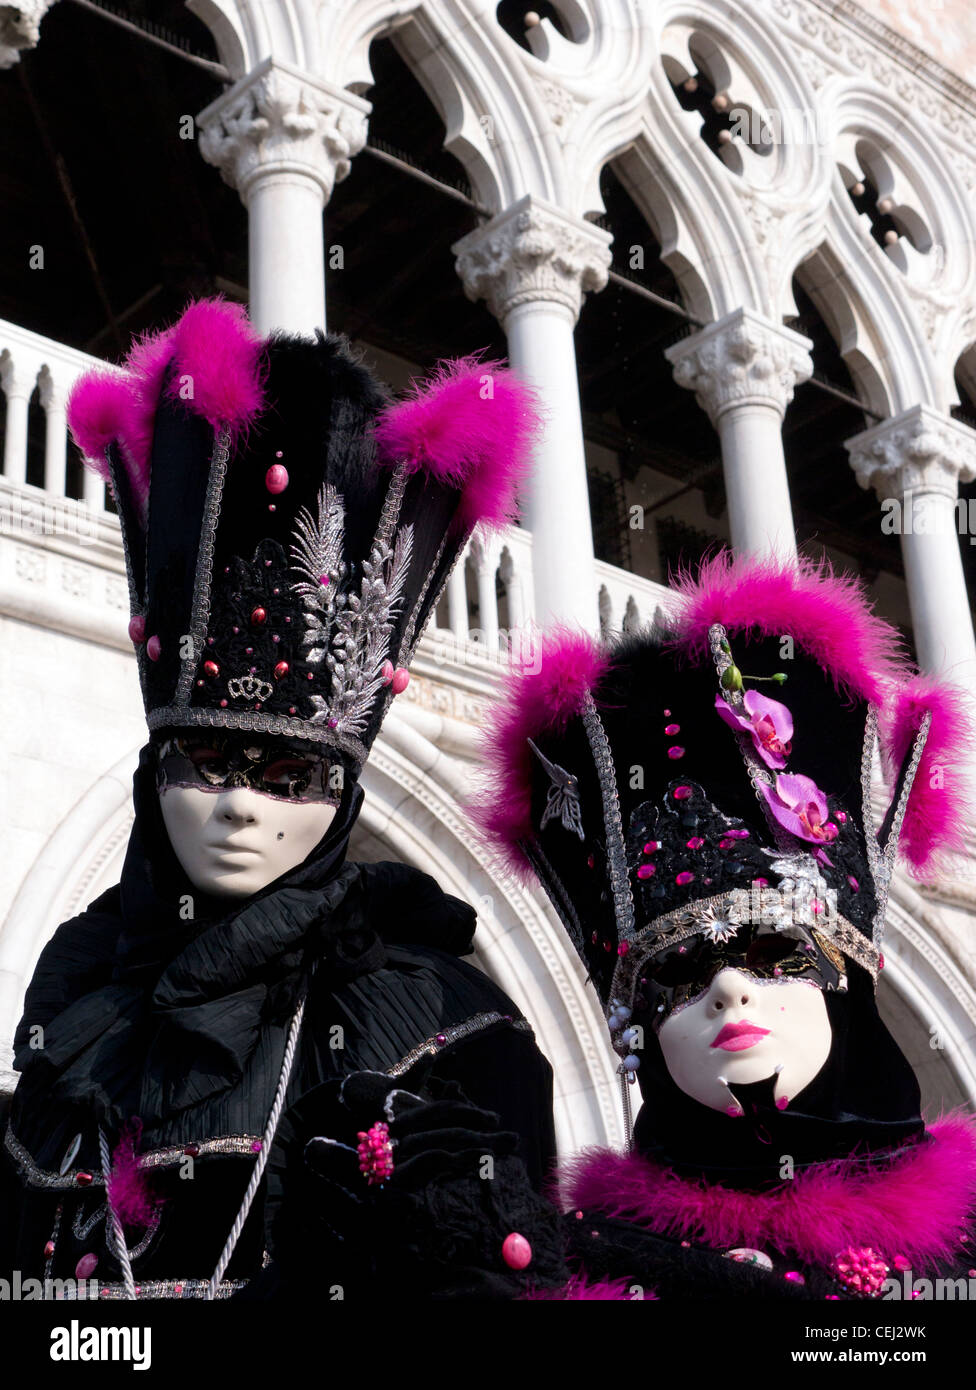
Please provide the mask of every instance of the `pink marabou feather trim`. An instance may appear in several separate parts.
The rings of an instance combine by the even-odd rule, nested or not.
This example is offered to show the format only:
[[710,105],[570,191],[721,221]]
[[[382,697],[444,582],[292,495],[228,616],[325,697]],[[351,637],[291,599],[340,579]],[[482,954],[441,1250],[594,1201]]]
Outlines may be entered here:
[[976,736],[965,693],[961,689],[926,676],[918,676],[895,690],[882,722],[882,744],[889,776],[895,776],[927,711],[933,716],[911,791],[898,847],[917,877],[930,876],[939,870],[948,855],[966,851],[965,831],[972,825],[976,809],[967,776]]
[[819,564],[801,558],[793,562],[734,555],[724,550],[705,561],[696,576],[685,570],[671,579],[681,601],[675,618],[673,646],[697,660],[708,659],[708,628],[719,621],[731,632],[751,630],[765,636],[789,635],[831,675],[835,684],[864,699],[881,702],[886,684],[907,669],[898,631],[871,612],[858,579],[835,572],[826,560]]
[[530,472],[532,448],[541,426],[540,406],[534,389],[497,361],[481,361],[476,355],[440,364],[430,380],[413,383],[409,397],[381,412],[374,427],[379,460],[389,465],[404,460],[411,471],[424,470],[442,484],[463,490],[457,524],[471,530],[479,521],[490,527],[502,526],[513,517],[517,493]]
[[192,303],[173,327],[139,339],[132,347],[120,373],[93,371],[78,379],[68,399],[68,422],[73,436],[88,465],[102,477],[109,476],[103,453],[111,440],[118,440],[134,497],[144,518],[148,497],[151,452],[156,412],[167,370],[173,368],[166,393],[215,428],[227,426],[237,438],[264,405],[264,340],[252,327],[243,308],[217,298]]
[[826,1263],[848,1245],[869,1245],[891,1257],[899,1253],[918,1266],[942,1260],[958,1250],[959,1231],[967,1225],[976,1202],[976,1119],[958,1112],[930,1125],[930,1139],[882,1169],[871,1170],[849,1159],[807,1169],[771,1192],[749,1193],[687,1179],[636,1154],[625,1155],[606,1150],[588,1150],[564,1165],[560,1173],[560,1198],[566,1208],[595,1209],[608,1216],[626,1219],[656,1233],[703,1242],[714,1249],[775,1247],[812,1262]]
[[496,850],[504,868],[524,882],[531,874],[531,867],[521,848],[521,842],[534,838],[531,817],[531,779],[533,755],[527,741],[549,731],[560,732],[580,710],[585,694],[592,689],[606,668],[606,659],[596,642],[582,630],[554,629],[545,635],[536,669],[509,675],[489,715],[481,751],[486,770],[478,794],[467,804],[468,813]]
[[121,1131],[119,1142],[112,1156],[112,1165],[106,1185],[107,1195],[120,1221],[129,1226],[147,1226],[160,1202],[149,1192],[145,1172],[140,1168],[137,1150],[142,1130],[141,1122],[135,1120]]

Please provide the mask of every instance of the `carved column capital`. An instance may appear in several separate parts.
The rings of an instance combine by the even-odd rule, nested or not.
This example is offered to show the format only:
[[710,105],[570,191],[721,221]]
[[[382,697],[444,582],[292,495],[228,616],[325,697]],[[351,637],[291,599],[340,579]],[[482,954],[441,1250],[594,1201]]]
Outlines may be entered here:
[[10,68],[19,61],[21,51],[36,47],[39,41],[41,20],[56,0],[14,0],[14,3],[0,4],[0,69]]
[[850,462],[859,483],[865,489],[873,486],[880,499],[907,494],[936,494],[955,501],[960,483],[976,479],[976,431],[963,424],[924,405],[918,405],[846,441]]
[[456,268],[469,300],[485,299],[494,315],[502,324],[513,309],[527,302],[550,301],[566,307],[576,321],[586,292],[602,290],[608,281],[611,235],[595,225],[574,217],[528,194],[454,245]]
[[677,384],[695,391],[697,402],[716,426],[720,417],[731,408],[747,405],[762,405],[774,408],[782,419],[794,393],[795,386],[808,380],[813,371],[810,340],[743,307],[668,348],[665,353]]
[[202,158],[217,167],[225,181],[238,190],[245,204],[253,182],[270,173],[291,173],[318,182],[327,203],[335,184],[349,173],[352,159],[365,145],[370,103],[354,94],[269,57],[202,111],[198,119]]

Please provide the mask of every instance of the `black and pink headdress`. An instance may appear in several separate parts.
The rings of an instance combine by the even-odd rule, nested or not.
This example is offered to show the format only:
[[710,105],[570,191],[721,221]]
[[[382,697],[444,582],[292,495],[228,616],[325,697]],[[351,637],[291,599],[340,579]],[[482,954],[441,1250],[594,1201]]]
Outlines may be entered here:
[[532,391],[504,367],[473,357],[445,364],[397,404],[338,336],[260,338],[239,307],[214,299],[192,304],[174,327],[137,343],[121,370],[93,372],[78,382],[69,401],[69,424],[87,463],[109,482],[120,517],[132,612],[130,623],[150,730],[210,726],[291,736],[331,746],[356,768],[365,760],[391,700],[408,683],[407,666],[454,565],[478,522],[498,526],[510,518],[539,419]]
[[[721,554],[679,581],[670,629],[624,637],[606,648],[581,633],[551,633],[531,674],[514,676],[489,735],[487,785],[474,813],[512,871],[540,880],[602,996],[618,1050],[626,1059],[631,1021],[667,1007],[655,979],[680,981],[682,960],[705,947],[719,958],[745,922],[783,941],[760,942],[757,957],[778,974],[776,947],[818,971],[823,988],[844,990],[851,965],[878,979],[889,880],[899,842],[914,873],[930,874],[945,851],[959,851],[969,819],[965,766],[971,735],[960,691],[911,674],[896,631],[872,614],[855,582],[808,563],[762,563]],[[876,818],[871,791],[871,763],[878,741],[894,786],[888,813]]]

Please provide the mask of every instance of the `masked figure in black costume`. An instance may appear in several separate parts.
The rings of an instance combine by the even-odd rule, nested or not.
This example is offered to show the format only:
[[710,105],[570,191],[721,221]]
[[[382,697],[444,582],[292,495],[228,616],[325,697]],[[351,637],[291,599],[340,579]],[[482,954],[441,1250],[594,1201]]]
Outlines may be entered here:
[[[17,1085],[4,1135],[0,1277],[92,1280],[100,1298],[257,1297],[341,1287],[344,1296],[510,1297],[562,1270],[550,1208],[535,1194],[553,1154],[550,1071],[517,1007],[462,956],[472,951],[474,911],[406,865],[346,863],[347,845],[363,799],[358,775],[449,574],[476,522],[500,523],[511,505],[536,418],[529,392],[498,364],[447,363],[428,387],[396,406],[337,337],[259,339],[240,310],[216,300],[192,305],[175,327],[136,346],[123,373],[82,379],[68,413],[81,450],[110,484],[120,517],[131,600],[130,625],[150,732],[134,778],[135,820],[120,883],[54,934],[35,969],[16,1039]],[[488,1157],[497,1181],[480,1181]]]
[[[606,651],[580,636],[553,636],[538,671],[516,680],[491,738],[492,786],[479,817],[516,869],[534,872],[548,893],[604,1002],[626,1104],[636,1083],[643,1097],[629,1153],[590,1152],[565,1165],[560,1187],[579,1273],[570,1294],[627,1297],[634,1285],[663,1297],[742,1294],[804,1298],[927,1297],[937,1277],[976,1281],[972,1220],[976,1187],[976,1127],[967,1115],[946,1116],[925,1127],[914,1072],[879,1017],[875,1000],[889,883],[899,843],[916,871],[930,871],[940,851],[960,848],[966,824],[965,767],[972,744],[959,692],[911,674],[899,654],[897,634],[869,612],[855,584],[805,563],[781,566],[719,556],[682,583],[668,630],[623,638]],[[889,808],[876,818],[870,770],[878,727],[894,790]]]

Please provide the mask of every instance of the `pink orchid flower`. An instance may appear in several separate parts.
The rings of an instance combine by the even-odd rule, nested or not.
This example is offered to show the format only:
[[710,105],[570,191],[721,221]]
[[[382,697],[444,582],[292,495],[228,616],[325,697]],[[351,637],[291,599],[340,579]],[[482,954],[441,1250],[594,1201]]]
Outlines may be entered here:
[[830,843],[838,836],[838,826],[826,819],[828,812],[827,799],[811,778],[798,774],[780,774],[775,779],[775,787],[761,785],[760,789],[776,821],[792,834],[803,840],[821,843]]
[[744,715],[733,709],[721,694],[716,694],[715,707],[720,716],[730,727],[748,732],[751,736],[757,752],[767,766],[774,769],[784,769],[791,750],[791,741],[793,734],[792,714],[786,706],[750,689],[743,696]]

